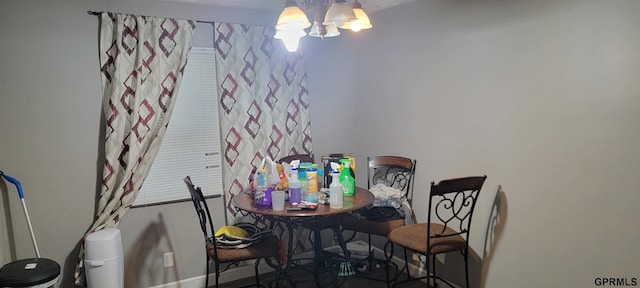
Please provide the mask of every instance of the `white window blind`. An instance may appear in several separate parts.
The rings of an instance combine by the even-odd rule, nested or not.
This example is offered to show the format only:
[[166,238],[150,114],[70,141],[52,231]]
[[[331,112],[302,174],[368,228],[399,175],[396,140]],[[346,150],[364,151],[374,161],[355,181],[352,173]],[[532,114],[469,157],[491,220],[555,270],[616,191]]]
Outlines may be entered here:
[[138,206],[190,199],[190,195],[183,181],[184,176],[190,176],[194,184],[201,187],[205,196],[222,195],[221,149],[218,116],[216,71],[215,66],[215,51],[210,48],[195,48],[191,50],[170,121],[157,156],[145,181],[133,205]]

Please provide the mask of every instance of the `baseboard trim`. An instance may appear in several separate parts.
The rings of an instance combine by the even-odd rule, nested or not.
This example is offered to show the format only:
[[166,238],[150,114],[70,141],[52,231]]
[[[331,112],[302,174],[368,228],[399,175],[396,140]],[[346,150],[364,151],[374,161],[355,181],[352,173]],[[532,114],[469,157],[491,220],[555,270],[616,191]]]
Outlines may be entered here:
[[[254,261],[247,261],[240,266],[225,271],[220,274],[220,284],[234,281],[255,276],[254,275]],[[202,288],[205,283],[205,275],[201,275],[195,277],[184,279],[177,281],[150,287],[148,288]],[[270,266],[265,264],[262,260],[259,267],[261,274],[271,272],[266,269]],[[209,285],[213,286],[215,282],[215,273],[209,273]]]
[[[231,268],[226,271],[220,273],[220,284],[222,284],[246,278],[254,277],[254,269],[255,261],[247,261],[243,264],[235,268]],[[205,275],[201,275],[195,277],[184,279],[178,281],[157,285],[148,288],[202,288],[205,283]],[[261,275],[272,272],[273,269],[264,262],[266,261],[261,261],[258,267]],[[296,258],[304,258],[313,259],[314,251],[308,251],[296,255]],[[213,286],[215,282],[215,273],[211,272],[209,275],[209,282],[210,286]],[[307,261],[303,261],[304,264]]]

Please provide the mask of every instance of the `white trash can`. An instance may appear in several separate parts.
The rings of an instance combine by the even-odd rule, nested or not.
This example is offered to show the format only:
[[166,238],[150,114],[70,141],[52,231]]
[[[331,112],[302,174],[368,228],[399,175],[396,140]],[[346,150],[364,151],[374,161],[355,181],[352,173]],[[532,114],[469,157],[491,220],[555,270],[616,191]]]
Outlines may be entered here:
[[113,228],[108,228],[91,233],[85,238],[85,256],[84,263],[86,278],[87,288],[124,288],[123,261],[123,251],[120,230]]

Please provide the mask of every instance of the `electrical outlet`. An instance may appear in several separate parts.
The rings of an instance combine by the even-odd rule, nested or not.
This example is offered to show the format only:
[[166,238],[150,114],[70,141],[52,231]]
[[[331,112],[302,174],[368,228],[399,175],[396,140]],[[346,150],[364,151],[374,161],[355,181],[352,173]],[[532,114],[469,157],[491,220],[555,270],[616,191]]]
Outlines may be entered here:
[[174,266],[174,263],[173,252],[167,252],[165,253],[164,254],[164,267],[170,267]]

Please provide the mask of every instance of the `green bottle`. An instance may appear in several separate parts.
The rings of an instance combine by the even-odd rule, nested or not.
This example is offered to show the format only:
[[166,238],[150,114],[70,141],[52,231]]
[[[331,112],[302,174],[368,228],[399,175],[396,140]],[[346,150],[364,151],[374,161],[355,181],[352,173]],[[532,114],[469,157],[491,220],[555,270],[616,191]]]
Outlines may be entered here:
[[349,159],[341,159],[340,161],[343,165],[343,167],[340,173],[340,183],[342,184],[343,188],[343,195],[349,196],[353,196],[355,193],[355,180],[351,173],[351,167],[350,169],[351,160]]

